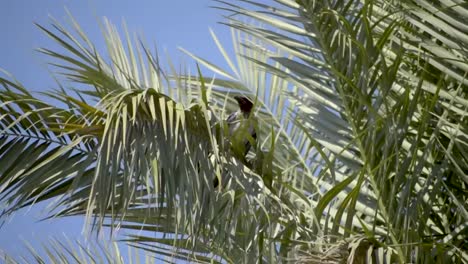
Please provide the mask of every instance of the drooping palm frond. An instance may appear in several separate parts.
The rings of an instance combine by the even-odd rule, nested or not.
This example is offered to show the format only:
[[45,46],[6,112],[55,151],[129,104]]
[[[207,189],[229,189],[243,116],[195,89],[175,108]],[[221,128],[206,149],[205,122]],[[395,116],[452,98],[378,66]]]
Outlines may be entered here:
[[[208,96],[214,85],[197,75],[197,93],[180,87],[195,83],[189,78],[166,79],[155,57],[142,45],[143,52],[132,53],[130,41],[126,50],[114,28],[107,23],[106,37],[111,62],[107,63],[72,19],[77,37],[55,22],[55,31],[39,27],[63,47],[65,51],[39,50],[51,57],[53,66],[58,68],[67,79],[77,85],[79,89],[52,91],[43,94],[67,106],[62,109],[43,102],[14,82],[2,78],[4,90],[0,91],[3,109],[1,133],[5,149],[10,150],[2,153],[1,160],[9,165],[1,175],[2,201],[8,203],[6,213],[12,213],[22,207],[53,198],[59,198],[52,216],[86,215],[97,230],[103,226],[132,228],[131,224],[140,225],[141,230],[157,230],[162,237],[152,240],[157,243],[152,250],[162,255],[174,252],[185,243],[187,251],[174,254],[179,259],[203,258],[208,249],[215,255],[231,262],[240,257],[246,260],[258,257],[265,248],[273,252],[275,248],[272,241],[259,248],[251,241],[260,241],[256,231],[268,229],[271,233],[278,232],[270,222],[288,221],[292,210],[281,203],[277,195],[262,186],[258,173],[263,167],[259,164],[238,160],[223,143],[227,140],[222,132],[223,122],[216,117],[224,108],[233,109],[234,101],[225,96],[222,106],[212,104]],[[212,182],[215,177],[227,180],[222,192],[214,190]],[[19,132],[34,133],[36,128],[41,135],[36,142]],[[23,162],[33,164],[25,169],[19,162],[9,163],[20,155]],[[142,237],[131,242],[143,248],[148,238]],[[25,153],[16,143],[27,139]],[[198,253],[200,241],[208,245]],[[269,214],[267,208],[277,208],[276,214]],[[42,148],[36,148],[37,143],[50,142]],[[272,261],[276,259],[275,255],[264,254]],[[268,154],[264,160],[272,161]]]
[[[0,81],[4,89],[0,91],[1,110],[2,114],[0,121],[0,137],[2,150],[0,156],[1,165],[0,198],[4,204],[4,210],[1,214],[8,214],[24,206],[57,196],[67,191],[64,187],[83,180],[82,176],[90,173],[90,168],[93,161],[93,149],[96,143],[94,137],[102,125],[99,118],[102,114],[99,110],[85,104],[75,105],[74,109],[65,109],[51,105],[35,97],[19,84],[2,78]],[[72,105],[78,102],[70,99],[64,93],[62,98]]]

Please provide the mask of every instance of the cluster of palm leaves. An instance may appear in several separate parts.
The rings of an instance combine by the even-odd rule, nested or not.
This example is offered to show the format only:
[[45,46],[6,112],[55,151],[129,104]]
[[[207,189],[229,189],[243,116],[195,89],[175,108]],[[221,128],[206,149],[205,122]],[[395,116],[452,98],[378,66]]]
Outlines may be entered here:
[[[213,32],[213,38],[230,69],[223,69],[188,51],[182,50],[209,71],[203,75],[200,68],[178,72],[172,66],[162,67],[158,56],[141,43],[134,45],[129,37],[122,41],[114,26],[106,22],[107,57],[100,54],[72,18],[73,33],[54,22],[51,29],[39,27],[65,49],[61,51],[40,49],[51,58],[52,63],[70,82],[66,87],[37,96],[11,78],[1,78],[0,103],[0,199],[5,217],[26,206],[55,198],[52,217],[83,215],[93,233],[105,228],[126,230],[131,233],[123,242],[169,261],[184,260],[202,262],[392,263],[468,263],[468,122],[468,25],[468,4],[461,0],[430,1],[364,0],[345,1],[279,0],[270,3],[242,0],[235,3],[218,1],[216,7],[229,15],[224,22],[232,29],[235,54],[233,61]],[[236,106],[233,95],[248,95],[255,103],[257,143],[244,160],[233,154],[222,121]],[[212,187],[214,178],[221,180],[220,188]]]

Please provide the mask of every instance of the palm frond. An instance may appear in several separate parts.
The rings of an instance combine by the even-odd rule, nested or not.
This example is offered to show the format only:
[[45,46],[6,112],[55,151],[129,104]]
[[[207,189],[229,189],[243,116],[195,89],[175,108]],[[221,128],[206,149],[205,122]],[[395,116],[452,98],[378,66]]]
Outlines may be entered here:
[[[209,242],[210,248],[215,248],[222,240],[225,246],[218,253],[227,259],[241,256],[245,258],[257,256],[264,248],[255,248],[246,256],[245,251],[254,246],[251,242],[259,239],[253,230],[266,229],[274,218],[285,218],[279,214],[270,216],[265,208],[272,206],[290,210],[280,203],[278,198],[262,186],[257,171],[261,167],[238,160],[222,145],[224,135],[217,132],[222,124],[214,115],[222,112],[219,106],[208,104],[206,93],[213,89],[213,84],[199,76],[195,77],[200,93],[178,93],[180,103],[162,93],[174,90],[173,85],[193,84],[192,78],[176,78],[175,82],[164,77],[156,58],[143,45],[146,61],[134,62],[143,55],[126,51],[117,33],[112,26],[108,25],[106,35],[111,63],[107,64],[79,27],[74,24],[81,42],[59,24],[54,23],[55,33],[41,26],[44,32],[64,47],[65,52],[39,50],[52,57],[54,66],[62,70],[62,74],[71,81],[83,85],[81,90],[73,89],[79,99],[69,96],[66,90],[46,92],[45,96],[58,100],[70,108],[52,110],[36,117],[35,109],[21,102],[23,97],[40,105],[41,101],[28,94],[23,96],[19,85],[2,78],[5,89],[2,101],[5,105],[14,104],[19,110],[6,109],[2,121],[7,144],[3,147],[12,149],[2,155],[2,162],[15,158],[18,154],[23,155],[25,162],[34,162],[37,157],[44,159],[35,166],[43,169],[33,178],[34,167],[23,171],[20,163],[14,163],[8,169],[14,172],[18,170],[21,174],[1,174],[2,188],[11,192],[2,192],[2,200],[9,203],[8,214],[37,201],[59,198],[53,207],[55,211],[51,216],[87,215],[89,224],[98,229],[105,225],[114,228],[132,220],[133,209],[143,209],[146,218],[138,218],[140,224],[157,215],[161,217],[156,225],[162,227],[159,232],[173,236],[172,243],[162,239],[161,245],[175,252],[179,235],[191,243],[192,256],[202,256],[194,252],[199,241]],[[31,144],[27,152],[34,148],[34,152],[24,154],[18,141],[25,140],[22,134],[5,134],[11,130],[30,131],[30,123],[22,122],[31,116],[40,121],[41,133],[50,137],[53,142],[39,149]],[[228,188],[222,193],[215,192],[212,182],[215,177],[226,179]],[[234,102],[224,97],[228,109],[233,109]],[[57,116],[50,121],[48,115],[52,113]],[[145,74],[143,68],[145,64],[149,68]],[[88,97],[95,105],[87,104]],[[60,145],[55,144],[59,139],[63,141]],[[177,253],[187,257],[187,253]]]
[[[0,252],[1,263],[10,264],[29,263],[33,262],[38,263],[124,263],[155,263],[159,261],[166,263],[175,263],[175,258],[171,256],[165,257],[161,255],[157,256],[149,252],[140,252],[136,249],[132,248],[127,245],[122,245],[114,241],[83,241],[77,240],[73,241],[66,237],[54,237],[43,243],[40,248],[33,248],[29,243],[25,242],[22,246],[26,248],[25,253],[16,257],[9,255],[8,252]],[[122,252],[124,250],[127,252]]]

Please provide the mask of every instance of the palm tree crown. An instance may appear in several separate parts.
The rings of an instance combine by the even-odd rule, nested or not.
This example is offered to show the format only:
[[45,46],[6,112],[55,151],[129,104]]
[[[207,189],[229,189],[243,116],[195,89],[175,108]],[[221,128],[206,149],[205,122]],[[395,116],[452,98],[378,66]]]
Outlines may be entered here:
[[[160,255],[197,262],[250,263],[344,263],[468,263],[468,199],[466,190],[468,166],[468,97],[468,29],[463,21],[468,19],[468,6],[461,1],[449,0],[439,2],[420,0],[399,1],[369,0],[335,1],[297,0],[278,0],[270,6],[258,1],[240,0],[234,3],[218,1],[218,8],[230,14],[225,22],[233,31],[236,65],[213,33],[213,37],[230,69],[225,70],[187,51],[182,50],[201,65],[216,73],[221,78],[205,78],[199,68],[196,76],[162,71],[158,58],[143,45],[134,49],[130,40],[124,46],[113,27],[106,21],[110,63],[98,53],[75,22],[76,35],[54,23],[55,32],[40,26],[43,31],[63,47],[66,51],[39,50],[52,58],[68,79],[88,87],[83,91],[58,90],[45,93],[66,106],[62,108],[42,101],[17,82],[2,77],[0,95],[0,199],[6,206],[3,216],[40,201],[56,198],[54,217],[84,215],[93,229],[105,227],[154,232],[132,233],[126,240],[130,245]],[[216,191],[212,179],[230,180]]]

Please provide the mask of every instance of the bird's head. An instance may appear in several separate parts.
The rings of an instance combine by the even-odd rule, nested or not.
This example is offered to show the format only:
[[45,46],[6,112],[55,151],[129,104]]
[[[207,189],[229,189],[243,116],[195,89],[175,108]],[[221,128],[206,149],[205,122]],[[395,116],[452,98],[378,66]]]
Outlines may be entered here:
[[242,112],[247,114],[250,113],[253,107],[253,104],[251,100],[246,97],[242,96],[235,96],[234,98],[238,103],[239,107]]

